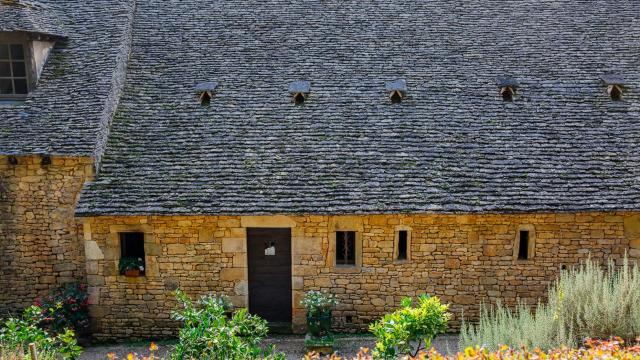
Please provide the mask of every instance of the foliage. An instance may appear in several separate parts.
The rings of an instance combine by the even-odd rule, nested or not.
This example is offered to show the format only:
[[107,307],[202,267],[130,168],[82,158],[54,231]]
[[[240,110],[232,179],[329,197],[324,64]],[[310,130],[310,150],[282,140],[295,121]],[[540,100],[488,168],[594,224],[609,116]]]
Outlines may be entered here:
[[124,273],[127,270],[137,270],[144,271],[144,262],[142,258],[128,257],[124,257],[120,259],[119,264],[119,269],[120,273]]
[[[443,355],[432,349],[428,352],[421,352],[416,357],[406,356],[400,359],[433,360],[517,360],[540,359],[567,360],[591,360],[598,359],[621,360],[640,360],[640,345],[631,346],[624,348],[622,339],[617,338],[609,341],[601,341],[587,340],[584,347],[576,348],[564,347],[552,350],[546,353],[539,349],[536,349],[532,351],[525,348],[515,349],[503,346],[496,350],[492,351],[478,347],[470,347],[465,349],[464,352],[451,356]],[[371,360],[376,358],[368,354],[368,349],[363,348],[356,357],[351,360]],[[317,360],[322,358],[318,355],[314,354],[309,354],[304,357],[304,360]],[[324,359],[328,360],[341,360],[342,358],[335,354]],[[640,339],[636,340],[640,343]]]
[[306,308],[308,316],[315,316],[326,311],[330,311],[333,307],[337,305],[337,301],[334,296],[321,291],[311,290],[305,294],[304,298],[299,302]]
[[640,335],[640,270],[637,264],[631,266],[625,258],[621,267],[617,268],[611,260],[605,269],[589,259],[577,268],[561,272],[560,276],[548,289],[548,303],[539,303],[534,311],[520,302],[513,311],[499,304],[493,309],[481,308],[479,323],[476,326],[464,323],[461,330],[460,348],[479,345],[491,350],[499,349],[502,344],[515,348],[519,347],[550,349],[566,346],[573,347],[586,337],[605,339],[612,337],[620,337],[628,340]]
[[36,300],[36,305],[42,309],[42,320],[41,325],[56,334],[64,332],[67,328],[79,332],[85,330],[89,326],[88,303],[88,297],[85,285],[76,283],[69,283],[53,290],[47,297]]
[[448,311],[448,305],[441,304],[439,298],[423,295],[418,298],[417,306],[413,308],[413,302],[411,298],[403,298],[402,303],[402,308],[391,314],[387,314],[381,319],[371,325],[370,330],[377,339],[376,346],[373,352],[375,358],[394,359],[399,355],[411,355],[415,356],[426,347],[430,347],[432,341],[436,336],[445,332],[451,315]]
[[0,351],[9,354],[28,354],[28,345],[33,342],[43,358],[54,358],[75,359],[80,355],[81,349],[77,344],[74,332],[68,329],[54,336],[39,326],[42,319],[42,309],[36,306],[31,306],[25,310],[20,318],[10,318],[4,321],[0,330]]
[[250,314],[244,309],[237,310],[230,319],[226,317],[224,304],[219,297],[204,296],[194,303],[184,292],[177,290],[176,296],[182,308],[173,313],[173,318],[184,323],[179,333],[179,341],[171,355],[171,359],[226,359],[230,360],[259,359],[284,359],[284,354],[276,353],[273,345],[266,350],[260,347],[261,340],[268,334],[267,321]]

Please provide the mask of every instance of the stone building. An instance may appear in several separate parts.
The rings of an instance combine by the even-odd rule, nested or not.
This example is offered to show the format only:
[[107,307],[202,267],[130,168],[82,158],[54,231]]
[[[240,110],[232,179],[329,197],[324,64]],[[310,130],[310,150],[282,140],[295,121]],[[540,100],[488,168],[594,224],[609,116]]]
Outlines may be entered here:
[[[17,311],[54,287],[73,280],[89,284],[93,333],[99,339],[159,337],[176,334],[176,323],[169,318],[175,303],[171,292],[179,287],[192,295],[218,293],[275,323],[293,324],[294,331],[302,331],[305,320],[299,301],[304,292],[315,288],[335,294],[341,302],[334,315],[338,329],[356,330],[398,305],[401,297],[431,293],[451,304],[457,326],[461,314],[474,319],[480,302],[536,301],[561,269],[587,258],[640,258],[640,47],[640,2],[592,2],[484,1],[244,1],[195,1],[13,0],[0,3],[0,312]],[[122,258],[141,257],[145,269],[139,277],[126,277],[118,266]]]

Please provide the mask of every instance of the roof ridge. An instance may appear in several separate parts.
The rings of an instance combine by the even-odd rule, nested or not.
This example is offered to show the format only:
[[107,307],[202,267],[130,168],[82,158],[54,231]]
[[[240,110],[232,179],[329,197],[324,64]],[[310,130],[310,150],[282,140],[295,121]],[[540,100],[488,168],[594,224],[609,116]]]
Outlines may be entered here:
[[99,121],[99,125],[94,152],[94,165],[96,172],[99,171],[102,158],[105,150],[109,135],[112,121],[118,107],[125,83],[128,65],[132,49],[134,20],[137,7],[137,0],[131,0],[131,10],[128,15],[128,25],[124,37],[126,41],[122,41],[116,61],[116,66],[111,81],[111,89],[105,101],[105,105],[101,114]]

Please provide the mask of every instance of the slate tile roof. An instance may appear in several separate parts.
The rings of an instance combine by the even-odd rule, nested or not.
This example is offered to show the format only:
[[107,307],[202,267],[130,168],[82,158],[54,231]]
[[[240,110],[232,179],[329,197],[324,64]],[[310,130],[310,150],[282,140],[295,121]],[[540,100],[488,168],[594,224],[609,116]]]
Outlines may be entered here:
[[44,3],[10,0],[0,0],[0,19],[3,19],[0,23],[0,32],[26,32],[43,34],[56,37],[65,37],[66,33],[63,29],[64,24],[62,20],[57,17],[57,13]]
[[[123,93],[97,180],[83,189],[78,214],[218,214],[577,211],[584,210],[640,210],[640,1],[541,2],[530,0],[511,1],[335,1],[284,0],[212,1],[183,0],[167,2],[138,2],[133,24],[132,50]],[[623,102],[611,102],[599,79],[605,74],[618,74],[628,82]],[[302,78],[312,84],[310,96],[303,106],[293,106],[287,85]],[[519,81],[518,94],[513,102],[503,102],[495,83],[498,76],[511,76]],[[193,91],[195,84],[216,80],[216,94],[209,107],[201,107]],[[407,96],[400,104],[391,104],[384,84],[395,79],[406,79]],[[68,107],[71,115],[88,114],[86,123],[92,123],[99,111],[91,111],[81,96],[77,108]],[[127,12],[126,4],[115,7],[112,25],[94,25],[110,31]],[[92,67],[103,58],[86,55],[85,64]],[[46,122],[69,127],[74,122],[64,119]],[[110,43],[120,37],[107,35],[95,41]],[[108,80],[95,89],[106,91]],[[29,105],[44,108],[33,99]]]
[[45,66],[37,87],[28,97],[26,103],[19,105],[0,105],[0,154],[26,154],[41,153],[45,154],[94,156],[98,161],[103,150],[110,121],[113,117],[124,78],[127,58],[130,52],[130,41],[134,0],[66,0],[20,1],[18,5],[10,5],[10,1],[2,0],[0,4],[0,31],[21,31],[66,36],[66,39],[58,41]]

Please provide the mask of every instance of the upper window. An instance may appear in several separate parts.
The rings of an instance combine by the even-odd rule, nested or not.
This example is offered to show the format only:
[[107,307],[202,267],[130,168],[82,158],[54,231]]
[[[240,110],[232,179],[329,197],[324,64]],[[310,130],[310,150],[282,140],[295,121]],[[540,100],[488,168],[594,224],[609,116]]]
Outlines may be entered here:
[[336,265],[343,265],[356,266],[356,235],[355,231],[336,231]]
[[27,58],[25,48],[23,44],[0,44],[0,97],[22,97],[28,94],[28,73]]

